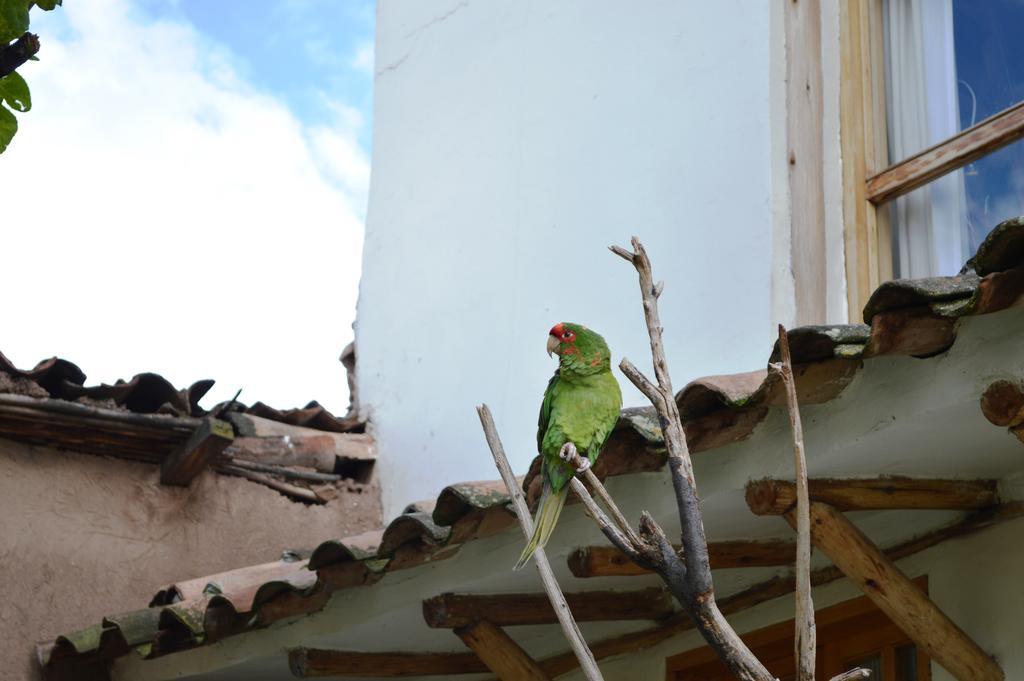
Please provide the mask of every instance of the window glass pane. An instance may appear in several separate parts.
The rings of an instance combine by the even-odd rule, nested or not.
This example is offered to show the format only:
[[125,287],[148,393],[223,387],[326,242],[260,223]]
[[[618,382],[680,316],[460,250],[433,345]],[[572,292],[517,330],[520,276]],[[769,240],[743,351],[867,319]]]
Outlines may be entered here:
[[917,681],[918,677],[917,664],[917,654],[916,645],[909,644],[896,649],[896,677],[895,681]]
[[964,129],[1024,100],[1024,42],[1020,37],[1020,30],[1024,23],[1024,4],[1017,0],[954,0],[952,4],[955,53],[955,65],[959,99],[960,127]]
[[1024,100],[1024,41],[1020,40],[1020,27],[1024,25],[1024,3],[1017,0],[884,0],[884,29],[890,162],[898,162]]
[[955,275],[992,229],[1002,221],[1024,214],[1024,141],[1018,141],[891,202],[889,206],[893,237],[893,270],[897,278],[912,278]]
[[[903,160],[1024,99],[1024,40],[1019,39],[1020,27],[1024,25],[1024,2],[1015,0],[884,0],[889,155],[892,162]],[[991,229],[1004,219],[1024,214],[1024,144],[1018,142],[892,202],[894,273],[901,278],[955,275]]]

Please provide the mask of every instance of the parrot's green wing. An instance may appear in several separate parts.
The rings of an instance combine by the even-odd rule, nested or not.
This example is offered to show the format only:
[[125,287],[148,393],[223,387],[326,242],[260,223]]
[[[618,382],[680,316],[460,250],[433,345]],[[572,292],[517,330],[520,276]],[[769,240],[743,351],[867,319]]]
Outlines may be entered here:
[[549,425],[553,399],[559,380],[559,371],[556,369],[546,388],[540,410],[538,422],[537,443],[539,452],[543,452],[543,440]]

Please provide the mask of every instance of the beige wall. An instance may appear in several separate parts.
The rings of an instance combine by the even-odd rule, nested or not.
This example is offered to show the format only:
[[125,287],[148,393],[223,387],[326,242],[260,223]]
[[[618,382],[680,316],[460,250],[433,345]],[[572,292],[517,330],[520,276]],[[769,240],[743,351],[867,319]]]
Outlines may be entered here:
[[160,486],[156,466],[108,458],[63,452],[0,440],[0,667],[3,679],[37,679],[34,643],[99,622],[103,616],[145,607],[156,590],[173,582],[278,559],[283,548],[308,549],[327,539],[358,533],[380,525],[379,495],[374,487],[370,493],[344,494],[322,507],[293,502],[273,490],[245,480],[205,472],[188,488]]

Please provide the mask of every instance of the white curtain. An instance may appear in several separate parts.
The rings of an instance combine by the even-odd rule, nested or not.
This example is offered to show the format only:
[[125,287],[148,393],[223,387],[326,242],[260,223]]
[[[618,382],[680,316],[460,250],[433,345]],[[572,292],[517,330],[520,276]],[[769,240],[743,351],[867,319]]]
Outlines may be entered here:
[[[952,0],[885,0],[888,125],[890,162],[897,162],[956,134],[960,130],[954,47]],[[892,209],[896,273],[901,279],[955,274],[967,258],[966,203],[962,171],[956,171],[896,200]]]

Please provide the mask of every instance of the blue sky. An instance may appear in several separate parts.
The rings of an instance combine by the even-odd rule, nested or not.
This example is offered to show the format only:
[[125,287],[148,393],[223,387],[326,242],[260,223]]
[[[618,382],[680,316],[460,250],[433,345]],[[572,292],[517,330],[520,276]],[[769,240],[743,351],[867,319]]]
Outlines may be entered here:
[[[238,59],[235,66],[247,81],[282,98],[297,115],[310,122],[322,122],[332,114],[323,101],[325,94],[348,103],[370,120],[372,104],[372,57],[375,3],[370,0],[145,0],[140,5],[151,17],[191,23],[205,36],[229,49]],[[370,126],[365,126],[358,138],[368,152],[370,143]]]
[[32,12],[32,30],[41,36],[40,60],[21,69],[33,92],[33,110],[19,116],[19,133],[0,161],[0,182],[7,188],[6,213],[5,250],[21,255],[0,268],[6,319],[0,350],[22,368],[55,354],[80,364],[91,385],[154,370],[181,387],[205,377],[218,381],[203,405],[209,406],[243,389],[241,400],[288,408],[316,400],[340,414],[349,404],[345,374],[337,356],[353,336],[369,176],[373,69],[374,3],[361,0],[73,0],[51,13]]

